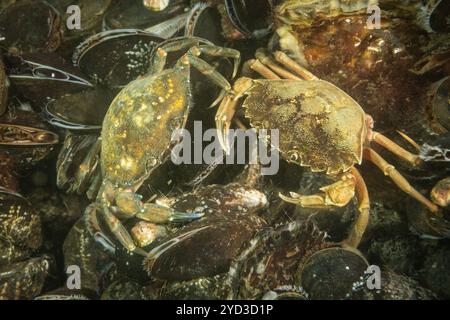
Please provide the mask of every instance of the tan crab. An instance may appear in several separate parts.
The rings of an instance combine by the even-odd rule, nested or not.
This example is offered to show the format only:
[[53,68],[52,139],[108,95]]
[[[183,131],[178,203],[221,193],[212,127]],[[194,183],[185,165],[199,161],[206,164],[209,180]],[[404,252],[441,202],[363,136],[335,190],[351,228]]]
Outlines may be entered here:
[[[103,219],[113,234],[125,248],[131,251],[141,252],[120,220],[134,217],[154,223],[177,222],[199,218],[204,214],[193,212],[182,213],[157,204],[141,202],[141,196],[136,193],[143,182],[169,155],[174,130],[184,127],[192,104],[190,74],[191,65],[225,91],[230,90],[231,86],[225,78],[206,62],[198,57],[202,54],[218,57],[227,57],[235,60],[235,75],[240,59],[239,51],[218,47],[203,39],[192,37],[173,39],[161,44],[154,57],[151,73],[128,84],[113,100],[104,119],[101,135],[101,157],[100,161],[103,180],[95,204],[88,207],[87,215],[90,228],[96,239],[104,244],[109,240],[100,230],[96,215],[99,210],[103,215]],[[164,69],[167,53],[182,50],[187,51],[172,68]]]
[[321,188],[321,193],[310,195],[302,195],[291,192],[290,197],[280,194],[284,201],[305,207],[316,207],[345,206],[356,194],[359,202],[359,215],[352,230],[344,243],[354,248],[358,246],[368,222],[370,205],[367,189],[362,177],[354,165],[361,163],[363,158],[371,161],[393,180],[398,187],[425,205],[434,213],[438,213],[438,207],[413,188],[397,170],[370,147],[371,142],[377,143],[413,165],[417,165],[422,160],[416,155],[412,154],[381,134],[373,130],[373,120],[354,99],[333,84],[318,78],[288,57],[285,53],[279,51],[274,54],[275,61],[259,52],[256,60],[250,60],[247,65],[267,79],[238,78],[233,87],[233,92],[227,95],[222,101],[216,117],[216,123],[223,148],[228,151],[230,123],[241,98],[245,97],[242,105],[245,110],[245,115],[255,129],[279,129],[279,151],[282,157],[289,162],[308,167],[314,172],[324,172],[337,177],[337,182]]

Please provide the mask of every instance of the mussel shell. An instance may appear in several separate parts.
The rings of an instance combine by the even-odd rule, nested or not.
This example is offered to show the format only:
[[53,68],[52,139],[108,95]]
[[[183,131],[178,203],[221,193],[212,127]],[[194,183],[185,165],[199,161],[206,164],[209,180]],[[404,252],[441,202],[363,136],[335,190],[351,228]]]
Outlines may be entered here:
[[45,293],[38,296],[33,299],[36,300],[88,300],[97,298],[97,295],[88,290],[83,290],[69,289],[66,287],[62,287]]
[[87,90],[71,94],[67,94],[55,100],[49,101],[45,107],[44,110],[48,122],[53,125],[64,129],[77,130],[100,130],[106,112],[116,93],[117,92],[101,88],[95,88],[97,89]]
[[74,265],[79,266],[81,273],[81,289],[97,294],[103,290],[105,285],[104,280],[105,276],[112,266],[112,260],[108,254],[98,245],[88,231],[85,223],[85,219],[81,218],[71,229],[67,235],[63,245],[64,262],[65,268]]
[[132,281],[126,280],[121,279],[114,282],[109,285],[102,294],[100,299],[103,300],[141,300],[145,297],[142,296],[142,286],[138,283]]
[[272,3],[268,0],[226,0],[225,3],[228,15],[233,24],[240,32],[248,37],[258,38],[267,34],[271,26]]
[[[434,1],[427,1],[430,3],[423,9],[427,12],[423,13],[423,14],[427,20],[424,26],[427,31],[442,32],[450,32],[450,6],[447,0],[436,0]],[[419,16],[419,22],[420,20],[420,14]]]
[[216,45],[222,45],[225,41],[222,35],[221,17],[219,11],[214,7],[213,7],[200,3],[193,7],[187,19],[185,30],[185,36],[193,36],[205,39],[210,41]]
[[436,126],[441,127],[437,130],[441,129],[439,133],[450,131],[450,77],[446,77],[431,86],[431,110],[432,120]]
[[207,300],[224,299],[227,295],[227,289],[224,285],[224,281],[226,277],[226,274],[221,274],[211,277],[205,277],[188,281],[178,282],[168,282],[164,287],[164,289],[159,298],[163,299],[184,300]]
[[265,228],[259,231],[245,246],[234,260],[229,270],[229,274],[227,280],[227,285],[233,289],[233,299],[261,299],[268,291],[277,290],[280,288],[289,288],[300,293],[300,287],[295,276],[299,266],[307,253],[312,252],[326,248],[335,244],[325,241],[326,234],[320,231],[310,219],[305,222],[296,221],[273,228]]
[[30,256],[31,254],[31,250],[27,248],[23,248],[10,243],[6,241],[1,241],[0,239],[0,266],[1,266],[13,263],[24,260]]
[[430,212],[427,208],[422,205],[413,204],[410,202],[408,202],[407,207],[407,211],[408,223],[411,230],[416,234],[424,238],[439,239],[444,239],[442,238],[450,239],[450,208],[443,208],[441,214],[434,214]]
[[189,1],[185,0],[171,0],[169,6],[163,10],[157,12],[149,10],[145,7],[142,0],[129,0],[127,1],[121,1],[115,6],[108,11],[104,18],[104,27],[106,30],[111,29],[116,29],[131,28],[144,29],[169,19],[183,13],[189,5]]
[[67,62],[55,54],[49,54],[45,55],[30,55],[19,57],[8,56],[5,61],[7,66],[7,72],[12,85],[16,91],[31,102],[34,108],[40,110],[49,99],[55,99],[60,97],[65,94],[81,91],[92,87],[92,84],[84,78],[79,70],[67,64]]
[[337,247],[320,250],[311,255],[301,266],[299,270],[300,283],[311,299],[342,299],[351,298],[356,283],[361,282],[369,265],[365,258],[356,250],[352,250]]
[[42,228],[40,216],[34,212],[29,202],[19,194],[0,187],[0,238],[2,240],[18,246],[35,250],[41,246],[42,242]]
[[252,215],[238,217],[240,219],[231,219],[212,217],[195,221],[165,238],[156,241],[143,249],[148,252],[159,245],[172,242],[176,238],[189,232],[193,232],[189,237],[185,238],[158,257],[151,265],[141,256],[129,252],[121,246],[117,247],[116,252],[119,269],[126,273],[130,278],[141,280],[152,278],[163,280],[184,281],[202,277],[208,277],[227,272],[232,260],[238,253],[243,244],[250,239],[254,231],[265,223],[259,217]]
[[434,135],[427,139],[421,146],[419,154],[423,162],[419,167],[413,168],[398,161],[398,167],[401,167],[402,174],[411,182],[420,182],[423,188],[431,189],[438,180],[449,175],[450,173],[450,133],[448,132],[439,135]]
[[71,38],[75,37],[77,38],[82,35],[97,27],[101,27],[103,17],[105,13],[111,4],[112,0],[98,0],[94,1],[90,0],[77,0],[74,4],[74,0],[47,0],[47,2],[54,6],[62,15],[63,21],[67,21],[67,20],[72,14],[72,12],[67,12],[67,8],[71,5],[75,5],[79,6],[82,16],[80,27],[80,29],[76,29],[70,30],[65,28],[64,38]]
[[101,84],[114,88],[119,88],[124,86],[139,76],[143,75],[148,72],[151,61],[150,59],[151,53],[156,44],[164,40],[163,39],[150,33],[135,29],[121,29],[102,32],[91,37],[86,40],[76,48],[73,57],[73,62],[87,75],[95,82]]
[[57,49],[61,40],[61,26],[59,14],[51,5],[44,1],[19,1],[7,7],[7,8],[0,13],[0,35],[5,39],[1,42],[1,46],[7,50],[13,48],[21,52],[51,52]]
[[48,274],[50,268],[53,263],[53,259],[46,256],[34,258],[25,261],[0,267],[0,300],[9,299],[32,299],[41,292]]

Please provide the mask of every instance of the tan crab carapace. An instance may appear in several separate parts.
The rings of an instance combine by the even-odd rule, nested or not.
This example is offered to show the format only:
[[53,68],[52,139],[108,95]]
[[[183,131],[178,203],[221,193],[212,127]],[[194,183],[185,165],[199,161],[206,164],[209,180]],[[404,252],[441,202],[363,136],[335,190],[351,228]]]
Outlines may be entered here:
[[[169,208],[150,203],[141,203],[141,196],[136,193],[143,182],[167,158],[172,144],[172,135],[175,130],[184,127],[192,104],[190,75],[192,66],[221,88],[223,92],[230,90],[231,86],[225,78],[206,62],[198,57],[202,54],[218,57],[233,58],[235,63],[234,75],[239,64],[240,54],[236,50],[218,47],[203,39],[192,37],[172,39],[161,45],[154,56],[152,71],[146,76],[129,83],[113,100],[104,119],[101,135],[101,157],[100,161],[103,181],[98,194],[96,203],[87,209],[91,230],[98,241],[104,244],[109,240],[100,230],[96,216],[97,211],[103,213],[104,220],[113,234],[126,249],[141,253],[135,242],[119,220],[134,217],[154,223],[162,223],[174,221],[184,221],[199,218],[203,214],[194,212],[186,213],[177,212]],[[164,69],[167,52],[188,50],[172,68]]]
[[356,194],[359,202],[359,215],[352,230],[344,243],[354,248],[358,246],[369,219],[369,197],[363,178],[354,166],[361,163],[363,158],[371,161],[393,180],[398,187],[425,205],[434,213],[438,212],[437,206],[415,190],[399,172],[370,147],[371,142],[377,143],[413,165],[417,165],[421,161],[419,156],[412,154],[381,134],[372,130],[373,121],[353,98],[331,83],[321,80],[299,65],[280,50],[274,54],[275,61],[261,53],[257,53],[257,59],[248,61],[248,66],[267,79],[238,78],[233,87],[233,91],[222,100],[216,118],[216,123],[223,148],[227,150],[229,145],[228,136],[231,121],[241,98],[245,97],[242,105],[245,111],[245,115],[255,129],[279,129],[279,151],[282,157],[289,162],[308,167],[315,172],[322,172],[338,177],[337,182],[321,188],[321,193],[310,195],[302,195],[291,192],[290,197],[279,194],[284,201],[305,207],[316,207],[345,206]]

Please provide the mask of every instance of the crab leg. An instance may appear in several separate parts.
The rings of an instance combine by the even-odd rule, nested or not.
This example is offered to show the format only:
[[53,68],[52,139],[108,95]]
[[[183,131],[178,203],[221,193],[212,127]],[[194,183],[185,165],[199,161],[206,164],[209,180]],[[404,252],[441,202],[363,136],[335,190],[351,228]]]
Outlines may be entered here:
[[253,80],[249,78],[244,77],[237,79],[233,87],[234,94],[229,95],[224,98],[221,103],[218,109],[215,117],[216,127],[218,134],[218,138],[223,150],[228,153],[230,149],[229,130],[231,125],[231,121],[233,117],[238,106],[238,101],[253,84]]
[[252,59],[248,61],[248,63],[249,67],[253,70],[257,72],[262,76],[267,79],[274,80],[279,80],[280,78],[279,76],[259,61],[260,60],[254,59]]
[[120,221],[112,212],[107,204],[104,204],[102,207],[103,210],[101,210],[104,216],[104,220],[111,231],[116,238],[127,250],[131,251],[135,251],[137,247],[136,246],[131,236],[125,228]]
[[206,45],[201,45],[192,47],[189,51],[196,56],[203,54],[214,57],[223,57],[230,58],[234,60],[232,78],[236,76],[240,62],[241,57],[240,56],[240,52],[234,49],[228,48],[219,47],[214,45],[208,45],[204,44]]
[[358,247],[369,221],[370,207],[370,203],[368,191],[365,183],[363,178],[357,169],[354,166],[352,169],[352,174],[354,175],[356,182],[355,189],[358,201],[358,207],[359,215],[356,220],[348,237],[342,243],[343,245],[347,245],[354,248]]
[[278,65],[270,58],[263,53],[263,52],[260,51],[256,53],[256,58],[263,64],[268,67],[278,75],[282,78],[286,79],[295,80],[299,81],[304,80],[300,78],[291,73]]
[[280,198],[286,202],[298,205],[307,208],[317,208],[340,207],[347,205],[349,201],[353,198],[355,193],[356,179],[352,173],[344,173],[337,182],[320,188],[322,193],[311,195],[302,195],[294,192],[290,192],[290,197],[284,195],[279,193]]
[[377,153],[373,149],[365,148],[364,151],[364,158],[369,160],[377,166],[385,175],[389,176],[398,187],[409,195],[428,207],[431,212],[436,213],[438,212],[438,207],[426,198],[410,185],[408,181],[390,164],[385,160]]
[[290,58],[283,52],[282,51],[278,51],[274,53],[275,60],[277,61],[288,69],[294,72],[304,79],[307,80],[318,80],[318,78],[306,69]]
[[421,160],[419,156],[408,151],[403,148],[385,136],[378,132],[374,131],[372,135],[372,140],[386,149],[393,153],[397,156],[411,164],[412,166],[416,166],[420,164],[422,160]]

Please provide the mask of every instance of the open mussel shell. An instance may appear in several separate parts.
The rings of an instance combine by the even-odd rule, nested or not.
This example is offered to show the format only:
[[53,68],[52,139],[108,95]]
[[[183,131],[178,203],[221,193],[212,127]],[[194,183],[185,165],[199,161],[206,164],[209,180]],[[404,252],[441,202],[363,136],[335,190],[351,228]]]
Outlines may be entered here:
[[221,17],[219,12],[216,8],[202,3],[198,3],[192,8],[186,21],[185,32],[185,36],[194,36],[208,40],[217,45],[222,45],[225,41],[222,35]]
[[423,188],[431,189],[436,182],[443,177],[450,175],[450,132],[445,132],[439,135],[433,135],[427,138],[420,146],[418,153],[423,163],[419,166],[414,168],[408,165],[398,162],[398,166],[402,166],[401,169],[405,177],[411,182],[420,182]]
[[0,149],[7,151],[8,154],[15,159],[16,163],[24,168],[34,164],[47,156],[58,142],[58,135],[52,132],[43,129],[32,127],[19,125],[15,125],[7,123],[0,123]]
[[268,0],[224,0],[229,18],[234,26],[245,36],[251,38],[260,38],[266,35],[270,32],[271,27],[272,1]]
[[183,13],[189,7],[189,0],[170,0],[170,3],[167,7],[160,11],[154,11],[150,10],[144,5],[143,0],[129,0],[127,1],[121,1],[107,12],[104,18],[104,29],[115,29],[132,28],[143,29],[170,19]]
[[441,208],[441,212],[434,214],[430,212],[427,208],[422,205],[418,205],[408,202],[407,208],[407,212],[408,222],[410,229],[416,234],[423,238],[436,239],[441,239],[445,238],[450,239],[450,208]]
[[121,88],[138,77],[148,72],[151,63],[150,59],[151,53],[154,47],[164,39],[155,35],[136,29],[121,29],[102,32],[95,35],[89,38],[79,45],[76,49],[73,56],[73,62],[87,75],[91,78],[93,82],[115,88]]
[[0,44],[4,49],[22,53],[25,52],[51,52],[57,49],[61,41],[62,35],[61,22],[59,14],[56,9],[44,1],[26,0],[28,1],[19,1],[9,6],[0,13],[0,35],[3,39]]
[[353,297],[353,293],[358,284],[364,279],[364,275],[369,265],[367,261],[357,249],[346,249],[339,247],[333,247],[320,250],[311,255],[299,268],[299,272],[300,284],[311,299],[347,299]]
[[34,147],[52,145],[58,143],[58,136],[54,133],[43,129],[19,125],[7,124],[2,123],[0,126],[0,146],[17,147]]
[[92,84],[82,76],[79,70],[69,65],[61,58],[53,53],[46,55],[33,55],[21,57],[10,56],[6,57],[5,62],[8,76],[12,85],[17,92],[26,99],[32,101],[34,109],[41,110],[42,108],[49,99],[55,99],[65,94],[80,91],[92,87]]
[[418,11],[417,18],[419,25],[427,31],[430,32],[450,32],[450,6],[447,0],[433,0],[431,1],[426,1],[426,4],[420,7]]
[[49,101],[44,108],[43,113],[44,118],[52,125],[60,128],[79,131],[94,130],[100,130],[105,115],[111,102],[114,99],[116,92],[111,90],[101,88],[97,88],[75,93],[65,95],[57,99]]

